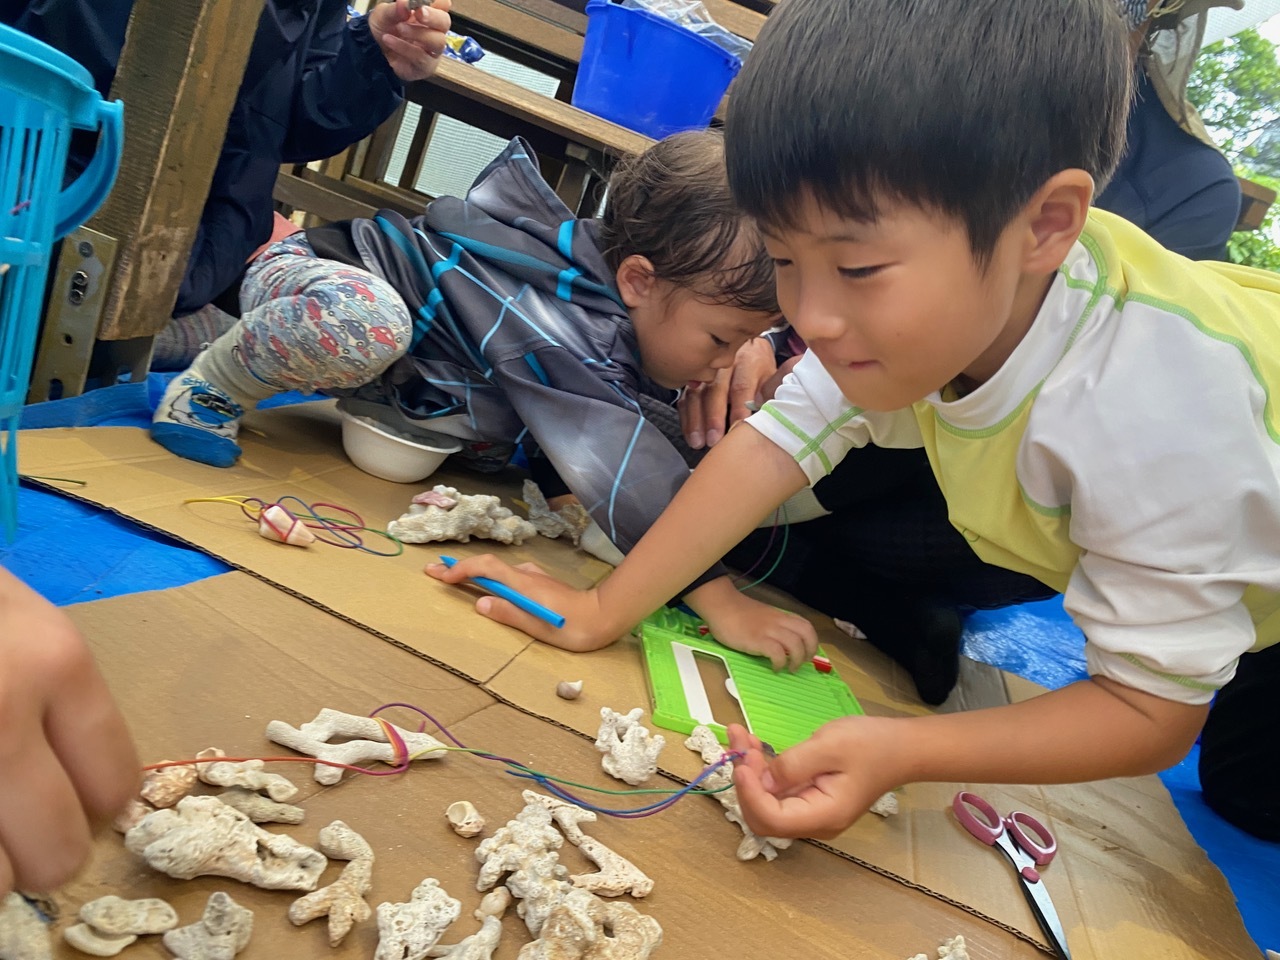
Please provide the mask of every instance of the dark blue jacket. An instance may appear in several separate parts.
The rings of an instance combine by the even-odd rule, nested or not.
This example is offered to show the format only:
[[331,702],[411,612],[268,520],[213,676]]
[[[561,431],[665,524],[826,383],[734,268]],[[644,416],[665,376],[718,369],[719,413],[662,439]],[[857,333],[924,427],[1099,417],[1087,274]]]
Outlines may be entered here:
[[[361,16],[348,21],[347,0],[266,0],[175,308],[175,315],[196,310],[239,282],[248,256],[269,238],[272,226],[272,191],[280,164],[306,162],[331,156],[372,132],[399,105],[403,89]],[[0,20],[62,50],[88,68],[100,93],[108,94],[121,51],[133,0],[0,0]],[[91,138],[73,142],[72,171],[80,169],[93,151]]]

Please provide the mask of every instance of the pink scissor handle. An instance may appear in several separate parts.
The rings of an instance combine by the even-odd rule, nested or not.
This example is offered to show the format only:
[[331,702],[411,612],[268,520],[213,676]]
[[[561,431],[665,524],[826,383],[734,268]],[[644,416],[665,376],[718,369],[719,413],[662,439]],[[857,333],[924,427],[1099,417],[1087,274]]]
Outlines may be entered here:
[[[991,804],[981,797],[969,791],[960,791],[953,799],[952,809],[961,825],[975,838],[990,846],[994,846],[1005,831],[1004,820]],[[981,814],[985,820],[978,817],[974,811]]]
[[1055,856],[1057,849],[1056,839],[1049,829],[1029,814],[1019,811],[1014,811],[1003,821],[1016,844],[1040,866],[1047,865]]

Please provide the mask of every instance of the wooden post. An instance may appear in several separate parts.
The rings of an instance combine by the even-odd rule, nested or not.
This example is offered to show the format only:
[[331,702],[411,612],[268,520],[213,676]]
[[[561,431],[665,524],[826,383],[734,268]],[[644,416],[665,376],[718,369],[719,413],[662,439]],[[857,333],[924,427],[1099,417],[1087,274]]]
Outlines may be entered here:
[[118,240],[118,249],[97,337],[104,340],[121,340],[156,335],[168,322],[185,269],[263,5],[263,0],[135,0],[124,48],[111,93],[126,103],[126,134],[120,176],[108,200],[87,226]]

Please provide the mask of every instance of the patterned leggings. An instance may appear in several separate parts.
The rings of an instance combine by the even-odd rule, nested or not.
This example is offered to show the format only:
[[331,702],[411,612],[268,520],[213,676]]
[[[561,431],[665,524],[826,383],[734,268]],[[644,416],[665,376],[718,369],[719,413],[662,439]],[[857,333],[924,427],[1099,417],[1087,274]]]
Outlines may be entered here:
[[392,286],[367,271],[318,257],[303,234],[295,234],[269,246],[250,266],[241,290],[242,317],[237,344],[244,365],[258,380],[282,390],[316,391],[360,386],[376,378],[410,348],[412,325],[407,306]]

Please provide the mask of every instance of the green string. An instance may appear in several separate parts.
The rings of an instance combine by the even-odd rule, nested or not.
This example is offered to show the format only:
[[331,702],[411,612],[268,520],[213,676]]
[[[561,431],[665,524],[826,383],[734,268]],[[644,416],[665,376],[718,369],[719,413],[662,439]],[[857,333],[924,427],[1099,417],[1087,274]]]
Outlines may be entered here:
[[[668,789],[614,789],[598,787],[546,774],[513,761],[512,765],[535,776],[564,785],[592,791],[597,793],[621,796],[654,794],[671,795],[683,792],[691,794],[714,795],[732,788],[732,783],[719,788],[709,789],[696,788],[692,790]],[[487,758],[495,758],[495,754],[479,749],[456,747],[444,747],[443,749],[454,752],[463,752]]]

